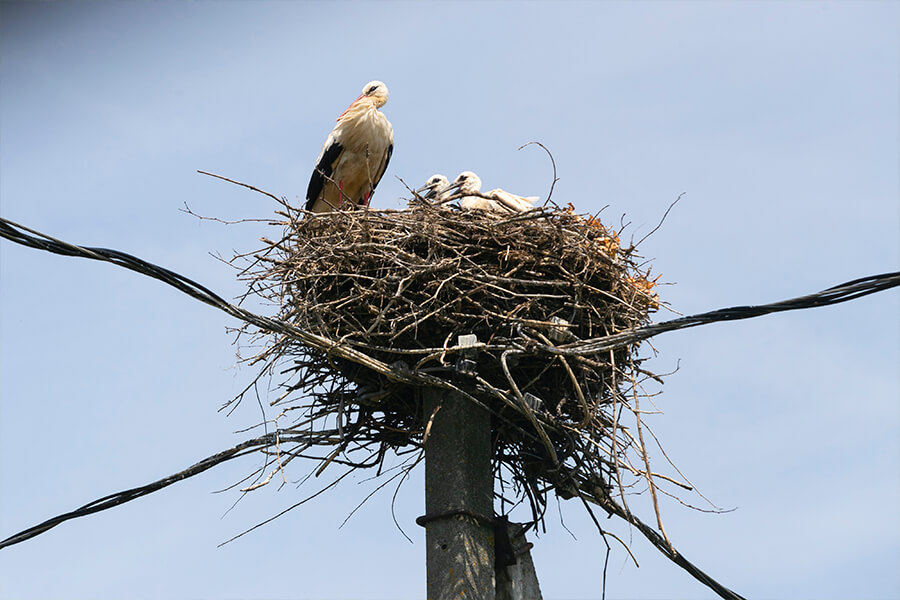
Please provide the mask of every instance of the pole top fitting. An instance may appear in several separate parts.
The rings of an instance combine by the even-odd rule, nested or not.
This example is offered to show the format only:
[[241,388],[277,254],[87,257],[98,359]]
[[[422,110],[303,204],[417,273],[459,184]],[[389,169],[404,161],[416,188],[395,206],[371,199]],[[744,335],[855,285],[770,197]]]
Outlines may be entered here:
[[457,344],[460,350],[455,369],[458,376],[474,377],[477,373],[477,365],[476,360],[478,339],[476,334],[466,334],[458,336]]

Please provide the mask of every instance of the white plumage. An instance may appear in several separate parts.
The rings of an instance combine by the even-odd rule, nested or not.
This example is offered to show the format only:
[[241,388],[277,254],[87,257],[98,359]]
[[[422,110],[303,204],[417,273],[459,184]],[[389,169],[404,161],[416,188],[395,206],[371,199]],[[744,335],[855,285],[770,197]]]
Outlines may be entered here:
[[487,192],[488,196],[502,204],[513,212],[524,212],[532,209],[539,198],[535,196],[526,197],[520,196],[510,193],[498,188]]
[[470,210],[475,209],[503,213],[515,213],[530,210],[539,197],[521,197],[498,188],[486,193],[480,191],[482,183],[479,177],[471,171],[464,171],[458,175],[447,191],[453,190],[464,195],[460,200],[460,208]]
[[442,202],[449,196],[448,191],[450,187],[450,183],[447,177],[442,174],[434,174],[426,181],[424,185],[415,192],[424,198],[437,202]]
[[337,119],[337,123],[322,147],[308,186],[305,209],[314,212],[326,212],[340,208],[348,202],[354,205],[368,206],[375,188],[382,177],[390,160],[393,148],[393,131],[390,122],[378,109],[387,102],[389,94],[386,85],[379,81],[371,81],[364,86],[362,93]]
[[466,194],[459,199],[459,204],[462,209],[471,210],[475,209],[499,212],[503,210],[497,203],[480,195],[480,190],[482,183],[480,179],[474,172],[468,171],[464,171],[456,177],[451,186],[457,193]]

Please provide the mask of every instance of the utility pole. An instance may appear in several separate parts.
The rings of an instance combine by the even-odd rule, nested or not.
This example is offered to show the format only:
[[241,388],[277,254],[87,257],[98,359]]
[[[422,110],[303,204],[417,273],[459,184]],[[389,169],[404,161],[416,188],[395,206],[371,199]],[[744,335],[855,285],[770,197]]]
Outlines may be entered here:
[[[433,417],[425,444],[425,515],[418,520],[426,529],[427,600],[495,600],[493,508],[493,478],[491,462],[491,418],[489,412],[457,393],[430,387],[422,391],[426,418]],[[476,341],[474,335],[460,337],[460,345],[473,345]],[[460,362],[468,360],[464,353]]]

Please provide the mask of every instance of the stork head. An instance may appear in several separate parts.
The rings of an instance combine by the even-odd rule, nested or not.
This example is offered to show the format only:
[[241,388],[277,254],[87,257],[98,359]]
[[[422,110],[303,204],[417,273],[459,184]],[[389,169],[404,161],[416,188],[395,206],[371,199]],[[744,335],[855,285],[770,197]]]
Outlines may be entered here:
[[452,190],[456,192],[467,194],[479,193],[482,183],[479,177],[474,172],[468,171],[464,171],[458,175],[451,185],[448,191]]
[[378,109],[387,102],[389,95],[387,86],[382,81],[374,80],[365,85],[362,91],[360,98],[370,98]]
[[418,194],[428,199],[436,198],[449,187],[450,183],[446,176],[439,174],[434,174],[426,181],[424,186],[414,191]]

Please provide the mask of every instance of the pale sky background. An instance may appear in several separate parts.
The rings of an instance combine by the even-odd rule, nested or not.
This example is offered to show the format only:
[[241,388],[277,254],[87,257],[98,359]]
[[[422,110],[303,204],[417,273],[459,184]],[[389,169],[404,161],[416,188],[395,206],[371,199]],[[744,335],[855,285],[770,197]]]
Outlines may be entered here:
[[[552,150],[560,173],[553,199],[617,222],[624,215],[637,239],[653,228],[678,193],[687,192],[660,230],[640,247],[666,282],[661,296],[682,314],[795,297],[866,275],[898,270],[900,258],[900,4],[893,2],[312,3],[190,2],[0,4],[0,215],[70,242],[120,249],[187,275],[230,298],[243,291],[232,270],[208,254],[253,250],[271,227],[198,222],[179,208],[228,219],[267,217],[277,207],[268,198],[194,172],[210,170],[300,202],[316,156],[335,119],[371,78],[386,81],[392,96],[383,110],[395,127],[395,153],[372,205],[398,208],[404,180],[414,187],[435,172],[477,171],[487,187],[546,197],[553,173],[543,151],[518,146],[536,139]],[[665,334],[653,340],[652,371],[670,372],[650,425],[680,469],[727,514],[700,513],[666,498],[662,507],[668,534],[689,559],[747,598],[899,598],[900,589],[900,292],[893,290],[841,305]],[[0,242],[0,537],[102,496],[163,477],[248,437],[235,431],[259,422],[259,408],[249,401],[228,418],[216,409],[251,380],[254,370],[235,364],[231,318],[152,280],[110,265],[56,256]],[[263,488],[226,515],[238,492],[212,493],[237,481],[258,463],[249,457],[121,507],[69,523],[0,553],[0,595],[4,598],[164,598],[411,599],[425,596],[424,531],[413,523],[424,504],[421,468],[399,494],[397,516],[413,545],[391,523],[389,491],[378,494],[342,528],[344,518],[372,487],[359,477],[231,544],[216,545],[310,494],[316,485]],[[563,501],[560,514],[553,505],[533,552],[545,599],[599,599],[605,546],[579,504]],[[640,569],[614,544],[606,586],[609,599],[711,598],[711,593],[620,522],[603,523],[632,544]],[[287,476],[298,481],[311,466],[293,463]]]

